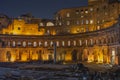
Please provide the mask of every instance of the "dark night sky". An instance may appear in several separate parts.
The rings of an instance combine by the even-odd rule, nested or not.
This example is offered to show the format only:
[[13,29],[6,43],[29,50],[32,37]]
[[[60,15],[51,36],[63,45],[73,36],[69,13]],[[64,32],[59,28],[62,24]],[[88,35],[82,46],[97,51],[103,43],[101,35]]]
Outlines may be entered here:
[[0,0],[0,13],[3,13],[9,16],[10,17],[16,17],[22,14],[29,13],[31,13],[33,16],[41,18],[52,18],[54,14],[54,13],[63,8],[68,8],[75,7],[84,6],[88,4],[88,2],[87,4],[88,0]]

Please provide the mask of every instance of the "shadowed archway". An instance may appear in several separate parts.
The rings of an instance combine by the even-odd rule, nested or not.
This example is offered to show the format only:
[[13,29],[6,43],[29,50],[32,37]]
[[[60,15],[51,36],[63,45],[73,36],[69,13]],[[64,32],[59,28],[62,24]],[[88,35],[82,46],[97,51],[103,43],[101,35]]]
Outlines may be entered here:
[[77,55],[78,51],[75,49],[74,49],[71,54],[72,54],[72,61],[77,61]]

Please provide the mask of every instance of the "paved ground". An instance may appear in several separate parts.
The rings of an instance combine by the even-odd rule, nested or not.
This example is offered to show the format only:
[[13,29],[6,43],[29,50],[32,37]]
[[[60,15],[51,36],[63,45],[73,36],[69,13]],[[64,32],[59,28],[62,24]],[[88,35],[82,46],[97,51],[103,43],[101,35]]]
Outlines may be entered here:
[[[18,64],[20,65],[16,64],[14,65],[12,65],[12,67],[15,66],[17,66],[17,68],[10,68],[0,67],[0,80],[7,80],[6,77],[12,78],[10,79],[13,80],[17,80],[19,78],[26,78],[23,80],[34,80],[32,79],[39,80],[62,80],[60,79],[65,80],[77,80],[83,77],[83,73],[82,72],[78,72],[65,70],[65,69],[70,67],[72,65],[65,64],[67,65],[55,64]],[[89,71],[97,71],[104,72],[111,68],[111,65],[103,64],[96,64],[92,63],[88,64],[89,63],[85,63],[83,64],[91,70]],[[27,79],[28,78],[30,79]]]

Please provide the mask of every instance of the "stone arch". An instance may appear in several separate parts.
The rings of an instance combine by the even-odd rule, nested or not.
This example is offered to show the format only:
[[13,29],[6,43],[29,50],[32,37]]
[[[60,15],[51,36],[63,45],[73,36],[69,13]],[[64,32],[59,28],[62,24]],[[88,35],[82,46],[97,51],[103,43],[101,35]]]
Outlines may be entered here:
[[6,58],[9,63],[11,60],[11,53],[12,52],[8,51],[6,53]]
[[98,53],[99,49],[98,46],[94,46],[93,52],[94,58],[94,62],[98,62]]
[[83,50],[82,59],[84,61],[88,61],[88,56],[89,54],[87,49],[86,48]]
[[92,47],[88,49],[90,50],[87,52],[89,52],[88,55],[89,53],[88,58],[88,62],[93,62],[94,60],[93,48]]
[[34,50],[34,53],[32,50],[32,60],[38,60],[39,56],[38,58],[38,54],[36,50]]
[[72,61],[77,61],[77,54],[79,52],[75,49],[71,52],[72,56]]
[[108,52],[107,47],[103,47],[102,49],[103,57],[103,63],[107,63],[108,61]]

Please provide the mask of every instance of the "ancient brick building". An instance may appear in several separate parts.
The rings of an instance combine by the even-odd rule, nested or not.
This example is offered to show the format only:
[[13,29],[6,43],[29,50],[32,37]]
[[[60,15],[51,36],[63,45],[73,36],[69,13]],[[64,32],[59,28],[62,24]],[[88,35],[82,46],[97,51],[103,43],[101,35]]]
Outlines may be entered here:
[[[54,58],[54,48],[56,47],[56,57],[57,61],[63,61],[68,62],[66,61],[75,62],[84,62],[82,61],[89,62],[101,63],[116,64],[120,64],[120,22],[119,18],[120,10],[120,3],[116,0],[88,0],[88,6],[77,7],[71,8],[67,8],[59,10],[54,16],[55,16],[53,20],[36,18],[30,14],[26,14],[22,15],[17,18],[9,18],[1,13],[0,20],[0,53],[1,59],[0,57],[0,62],[10,62],[21,61],[42,60],[42,61],[49,60],[53,60]],[[55,47],[54,45],[55,43],[56,45]]]

